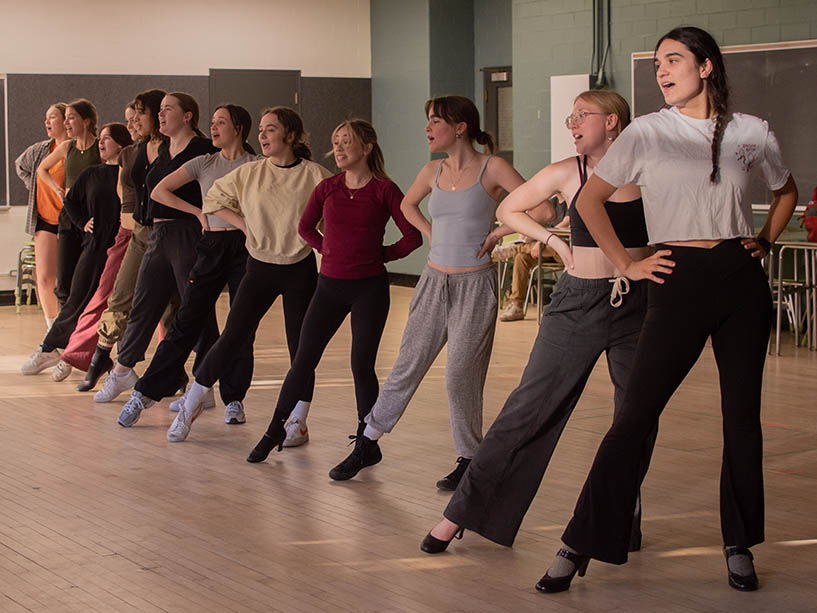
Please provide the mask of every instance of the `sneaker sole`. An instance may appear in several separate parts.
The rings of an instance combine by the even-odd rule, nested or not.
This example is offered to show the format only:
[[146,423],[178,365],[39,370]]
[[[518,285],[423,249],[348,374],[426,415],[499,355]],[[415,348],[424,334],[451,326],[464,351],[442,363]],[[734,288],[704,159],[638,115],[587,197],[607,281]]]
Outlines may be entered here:
[[121,427],[128,428],[132,426],[138,422],[139,418],[138,416],[134,421],[128,424],[124,423],[118,418],[117,417],[117,422]]
[[61,382],[68,378],[72,373],[73,368],[70,368],[65,371],[59,375],[55,375],[53,372],[51,377],[54,382]]
[[56,366],[59,361],[52,363],[48,363],[39,367],[35,369],[25,369],[21,368],[21,374],[27,376],[37,375],[47,369]]
[[301,446],[305,444],[310,440],[308,434],[302,437],[298,437],[297,439],[286,439],[283,443],[283,447],[288,448],[294,447]]
[[229,420],[225,420],[225,423],[229,425],[238,425],[246,423],[246,419],[242,419],[240,420],[236,418],[230,418]]
[[361,465],[359,469],[353,473],[344,473],[340,474],[336,473],[334,469],[329,473],[330,478],[336,481],[341,481],[348,480],[356,476],[362,469],[373,466],[379,463],[382,459],[382,456],[375,461]]

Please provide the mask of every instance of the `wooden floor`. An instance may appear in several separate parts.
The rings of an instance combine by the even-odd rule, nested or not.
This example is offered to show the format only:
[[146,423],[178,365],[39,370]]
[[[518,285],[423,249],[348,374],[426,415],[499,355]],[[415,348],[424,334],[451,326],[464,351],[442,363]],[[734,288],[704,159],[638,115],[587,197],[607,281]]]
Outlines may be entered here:
[[[594,562],[566,594],[541,595],[533,587],[550,562],[598,444],[611,419],[611,384],[602,358],[555,453],[542,486],[513,548],[500,547],[469,532],[438,557],[420,553],[419,542],[440,516],[449,495],[436,491],[435,481],[453,468],[454,460],[444,389],[444,353],[433,367],[395,432],[382,440],[383,462],[346,483],[331,482],[326,473],[349,452],[347,436],[355,427],[354,392],[348,367],[350,339],[348,325],[333,339],[320,366],[307,446],[273,454],[268,462],[253,466],[244,460],[266,426],[288,365],[279,303],[265,319],[258,335],[254,384],[248,396],[246,425],[225,426],[221,407],[201,415],[185,444],[167,444],[164,433],[174,417],[164,402],[148,410],[134,428],[122,429],[115,421],[123,401],[94,405],[91,396],[73,391],[81,373],[57,384],[45,373],[32,378],[19,375],[19,367],[43,336],[43,319],[37,308],[0,308],[0,611],[702,611],[814,611],[817,606],[817,354],[784,344],[784,356],[768,359],[764,405],[767,541],[754,549],[762,589],[742,594],[728,587],[721,550],[717,496],[721,447],[717,376],[709,348],[663,416],[654,460],[644,488],[644,548],[623,567]],[[531,316],[524,322],[500,323],[485,395],[486,428],[518,381],[537,328]],[[392,309],[377,364],[383,379],[396,356],[412,290],[392,288]]]

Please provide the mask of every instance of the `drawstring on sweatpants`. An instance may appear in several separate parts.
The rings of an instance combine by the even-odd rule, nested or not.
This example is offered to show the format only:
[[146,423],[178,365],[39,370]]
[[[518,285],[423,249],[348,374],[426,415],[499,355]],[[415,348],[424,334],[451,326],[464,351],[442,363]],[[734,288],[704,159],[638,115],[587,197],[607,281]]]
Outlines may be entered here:
[[610,297],[610,303],[612,307],[617,308],[623,304],[623,296],[629,293],[630,289],[630,283],[628,278],[624,276],[620,276],[609,280],[610,283],[613,284]]

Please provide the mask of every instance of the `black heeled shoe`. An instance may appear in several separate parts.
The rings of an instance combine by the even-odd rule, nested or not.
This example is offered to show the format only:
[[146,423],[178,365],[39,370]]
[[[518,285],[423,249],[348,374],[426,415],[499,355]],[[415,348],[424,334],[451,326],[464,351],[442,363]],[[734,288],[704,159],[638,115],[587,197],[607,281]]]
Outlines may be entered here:
[[84,392],[92,390],[96,385],[101,376],[110,372],[114,365],[112,360],[107,354],[104,357],[97,361],[92,360],[90,364],[84,380],[76,386],[78,392]]
[[557,556],[563,557],[574,564],[574,569],[570,574],[559,577],[551,577],[546,573],[535,586],[539,592],[555,593],[568,590],[573,577],[577,574],[581,577],[585,576],[590,557],[570,552],[567,549],[563,548],[558,551]]
[[281,452],[283,448],[283,444],[286,434],[283,424],[279,424],[280,427],[275,429],[274,435],[265,433],[259,442],[250,453],[246,460],[251,463],[258,463],[266,460],[270,452],[277,447],[277,451]]
[[724,548],[724,554],[727,562],[728,580],[729,585],[733,588],[742,591],[753,591],[758,589],[758,579],[752,563],[752,572],[748,575],[741,575],[730,570],[728,562],[730,558],[735,555],[744,555],[748,557],[750,562],[753,562],[753,555],[748,548],[730,546]]
[[462,539],[464,532],[464,528],[460,527],[451,539],[447,540],[440,540],[433,536],[429,532],[423,540],[420,549],[424,552],[431,554],[434,554],[444,552],[453,539]]

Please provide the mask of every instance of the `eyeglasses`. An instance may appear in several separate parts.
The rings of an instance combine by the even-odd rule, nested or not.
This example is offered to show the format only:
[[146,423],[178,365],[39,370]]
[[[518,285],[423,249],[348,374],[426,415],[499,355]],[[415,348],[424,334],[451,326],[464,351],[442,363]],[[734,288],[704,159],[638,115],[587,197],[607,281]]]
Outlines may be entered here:
[[604,115],[604,113],[598,112],[591,112],[584,111],[574,114],[572,114],[565,118],[565,124],[567,128],[577,127],[582,124],[588,115]]

